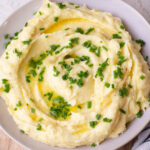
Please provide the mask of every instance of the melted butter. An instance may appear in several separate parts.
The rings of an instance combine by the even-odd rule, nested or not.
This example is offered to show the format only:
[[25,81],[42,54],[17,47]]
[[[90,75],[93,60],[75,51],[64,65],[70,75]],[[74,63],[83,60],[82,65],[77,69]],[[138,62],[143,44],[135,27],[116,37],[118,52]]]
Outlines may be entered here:
[[108,28],[107,28],[103,25],[99,23],[93,22],[87,19],[79,18],[70,18],[68,19],[64,19],[57,22],[49,27],[44,33],[50,33],[57,32],[57,31],[66,29],[68,27],[73,26],[71,25],[76,24],[76,26],[81,27],[85,27],[88,25],[86,24],[93,26],[93,27],[102,28],[100,29],[105,30],[105,32],[109,34],[113,34],[114,32],[114,31]]
[[78,134],[86,132],[90,130],[87,124],[81,124],[83,125],[78,125],[77,128],[79,128],[79,129],[71,133],[74,134]]

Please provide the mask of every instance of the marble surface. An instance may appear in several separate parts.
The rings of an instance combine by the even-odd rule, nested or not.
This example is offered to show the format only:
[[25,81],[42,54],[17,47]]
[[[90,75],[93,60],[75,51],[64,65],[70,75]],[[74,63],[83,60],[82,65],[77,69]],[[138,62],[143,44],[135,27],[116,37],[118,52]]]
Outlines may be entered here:
[[[30,1],[31,0],[0,0],[0,26],[6,18],[14,11],[21,6]],[[150,23],[150,0],[123,0],[126,2],[130,5],[136,9],[144,16],[146,20]],[[0,132],[0,150],[26,150],[19,145],[8,137],[1,129]],[[130,150],[133,144],[135,139],[129,143],[118,150]],[[134,24],[134,19],[133,22]]]

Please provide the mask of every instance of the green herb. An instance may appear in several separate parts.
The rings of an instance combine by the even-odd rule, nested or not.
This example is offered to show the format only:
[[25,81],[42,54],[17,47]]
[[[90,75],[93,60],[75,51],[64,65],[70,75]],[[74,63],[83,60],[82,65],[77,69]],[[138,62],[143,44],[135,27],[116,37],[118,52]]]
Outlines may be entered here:
[[30,98],[30,101],[34,102],[34,99]]
[[126,28],[122,25],[120,25],[120,28],[124,30]]
[[60,73],[56,68],[57,67],[53,66],[53,71],[56,73],[53,75],[57,77]]
[[136,114],[137,118],[141,118],[142,116],[142,111],[140,111]]
[[88,56],[81,56],[80,59],[82,61],[86,61],[86,63],[87,65],[90,61],[90,57]]
[[72,106],[66,102],[68,101],[65,101],[63,97],[59,96],[57,97],[52,99],[52,106],[50,108],[50,115],[56,119],[62,118],[63,119],[67,119],[67,116],[68,118],[71,114],[69,107]]
[[120,67],[118,67],[116,68],[118,69],[113,72],[114,78],[118,78],[118,76],[121,80],[123,74]]
[[17,36],[18,36],[19,32],[15,32],[14,35]]
[[120,48],[123,48],[125,44],[125,42],[120,42]]
[[45,35],[45,38],[48,38],[49,36],[50,35]]
[[108,62],[108,58],[101,64],[99,64],[99,66],[97,70],[97,72],[95,76],[95,77],[99,76],[102,81],[104,77],[103,72],[108,65],[109,65]]
[[97,114],[96,117],[97,120],[100,120],[101,116],[101,114]]
[[59,64],[68,71],[71,71],[72,69],[73,68],[69,65],[64,62],[66,61],[61,61],[57,64]]
[[97,144],[93,143],[92,142],[91,147],[96,147],[96,145]]
[[29,71],[29,75],[30,73],[34,78],[37,74],[36,71],[32,69]]
[[4,37],[4,39],[8,39],[9,38],[9,34],[5,34]]
[[150,98],[148,98],[148,102],[150,102]]
[[15,48],[14,53],[17,53],[15,54],[19,57],[21,57],[22,53],[23,52],[18,51],[17,48]]
[[134,87],[130,84],[127,86],[130,88]]
[[31,108],[31,112],[34,113],[35,113],[35,109],[33,108]]
[[122,97],[127,96],[128,92],[128,89],[126,88],[121,89],[119,91],[119,95]]
[[30,83],[30,76],[25,76],[26,82]]
[[33,15],[36,15],[37,13],[38,12],[34,12]]
[[112,122],[112,119],[107,118],[103,118],[103,121],[108,123]]
[[79,27],[74,31],[81,34],[84,34],[84,30],[82,28]]
[[88,75],[88,69],[87,71],[83,72],[85,71],[80,71],[77,75],[81,78],[86,77],[84,78],[88,77],[89,73]]
[[7,79],[2,79],[2,84],[4,84],[4,88],[3,91],[7,93],[9,93],[10,89],[10,85]]
[[99,123],[96,121],[90,121],[90,127],[95,128],[95,126]]
[[91,45],[91,41],[89,39],[87,42],[86,40],[83,44],[84,47],[89,48]]
[[140,103],[142,102],[138,101],[135,103],[139,106],[142,104]]
[[58,17],[54,17],[54,21],[57,22],[58,22],[59,17],[58,19]]
[[76,7],[75,5],[75,8],[79,8],[81,7],[77,5]]
[[79,104],[78,107],[77,105],[78,109],[82,109],[82,108]]
[[125,61],[126,61],[128,60],[123,57],[125,56],[121,56],[121,52],[119,50],[117,54],[117,55],[119,59],[119,61],[117,65],[121,66]]
[[50,8],[50,3],[47,3],[47,7]]
[[126,114],[126,111],[120,108],[121,109],[119,109],[121,113]]
[[63,80],[67,80],[68,79],[68,75],[70,74],[66,73],[68,74],[64,74],[62,77]]
[[61,45],[56,45],[54,44],[50,46],[51,50],[53,51],[57,50],[60,46]]
[[77,84],[80,88],[81,87],[83,86],[83,82],[82,79],[78,79]]
[[87,66],[92,67],[93,67],[93,64],[90,64]]
[[23,135],[25,133],[24,130],[21,129],[20,131]]
[[80,58],[79,57],[75,57],[74,59],[74,63],[77,64],[81,63],[80,62]]
[[143,40],[139,39],[140,40],[136,40],[136,43],[140,44],[141,48],[142,47],[146,44],[145,43]]
[[147,62],[149,57],[147,56],[146,56],[145,59]]
[[86,35],[93,31],[95,29],[91,27],[91,28],[88,29],[85,33]]
[[121,36],[117,34],[113,34],[112,37],[114,39],[121,39],[122,37]]
[[28,45],[33,41],[30,39],[26,41],[23,41],[23,44],[26,45]]
[[39,29],[40,31],[45,30],[45,28],[41,28]]
[[79,42],[79,37],[74,37],[76,38],[71,38],[70,41],[71,44],[78,44]]
[[28,26],[28,22],[26,22],[24,26],[27,27]]
[[6,57],[4,58],[8,59],[9,57],[9,53],[8,52],[4,53],[6,54]]
[[68,59],[72,57],[70,55],[66,55],[64,58],[64,59]]
[[88,101],[87,107],[89,110],[92,106],[92,101]]
[[17,111],[17,108],[15,106],[14,111]]
[[42,13],[43,12],[39,11],[39,14],[42,15]]
[[17,101],[19,102],[15,105],[18,107],[21,107],[22,105],[21,101]]
[[71,84],[77,83],[75,82],[78,80],[71,78],[73,77],[68,77],[68,79],[70,83]]
[[38,124],[36,129],[38,130],[42,130],[42,126],[39,124]]
[[5,49],[7,49],[8,45],[12,42],[8,41],[9,42],[5,43]]
[[144,80],[145,78],[144,74],[143,76],[142,74],[140,77],[141,80]]
[[69,3],[70,5],[74,5],[74,3]]
[[91,52],[95,52],[97,48],[97,46],[93,44],[92,44],[89,50]]
[[101,47],[98,47],[96,51],[95,52],[96,56],[100,57],[100,53]]
[[43,119],[44,118],[39,118],[38,122],[39,121],[40,123]]
[[67,27],[69,28],[65,28],[65,30],[69,30],[71,28]]
[[45,67],[44,66],[39,74],[39,76],[38,81],[42,82],[44,78],[43,75],[45,71]]
[[107,51],[108,51],[108,48],[103,45],[102,48]]
[[66,6],[66,5],[62,3],[58,3],[58,7],[61,9],[65,8]]
[[115,87],[113,83],[112,86],[113,90]]
[[105,83],[105,87],[109,88],[110,87],[110,83],[106,82]]

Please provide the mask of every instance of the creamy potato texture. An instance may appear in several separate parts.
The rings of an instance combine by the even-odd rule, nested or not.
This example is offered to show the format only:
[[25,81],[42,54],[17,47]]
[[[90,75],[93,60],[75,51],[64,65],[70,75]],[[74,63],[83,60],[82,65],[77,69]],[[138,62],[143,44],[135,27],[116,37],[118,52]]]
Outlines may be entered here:
[[0,59],[0,93],[2,97],[6,101],[10,113],[21,130],[35,139],[44,143],[54,146],[72,148],[83,145],[99,144],[104,140],[108,138],[116,137],[126,129],[126,124],[137,117],[141,117],[142,113],[149,105],[148,99],[150,88],[150,74],[148,66],[140,53],[141,46],[137,43],[133,41],[130,35],[125,29],[120,19],[112,16],[110,13],[100,12],[97,10],[89,10],[86,6],[82,7],[72,4],[53,3],[45,0],[42,6],[26,24],[23,29],[19,34],[16,39],[13,39]]

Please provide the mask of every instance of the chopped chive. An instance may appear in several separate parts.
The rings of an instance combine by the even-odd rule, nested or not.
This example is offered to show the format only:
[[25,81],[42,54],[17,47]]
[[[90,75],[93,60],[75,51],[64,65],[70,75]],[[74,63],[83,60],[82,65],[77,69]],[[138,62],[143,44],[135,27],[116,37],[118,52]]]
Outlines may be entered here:
[[135,103],[139,106],[142,104],[140,103],[142,102],[138,101]]
[[84,30],[82,28],[79,27],[74,31],[81,34],[84,34]]
[[115,87],[113,83],[112,86],[113,90]]
[[103,121],[108,123],[112,122],[112,119],[107,118],[103,118]]
[[126,28],[122,25],[120,25],[120,28],[124,30]]
[[101,114],[97,114],[96,117],[97,120],[100,120],[101,116]]
[[33,41],[30,39],[26,41],[23,41],[23,44],[26,45],[28,45]]
[[96,121],[90,121],[90,124],[89,122],[90,127],[95,128],[95,126],[99,123]]
[[78,107],[77,105],[78,109],[82,109],[82,108],[79,104]]
[[21,107],[22,105],[21,101],[17,101],[19,102],[15,105],[18,107]]
[[108,48],[103,45],[102,48],[107,51],[108,51]]
[[38,130],[42,130],[42,126],[39,124],[38,124],[36,129]]
[[112,37],[114,39],[121,39],[122,37],[121,36],[117,34],[113,34]]
[[9,34],[5,34],[4,37],[6,39],[10,38],[9,37]]
[[76,8],[80,8],[80,6],[78,5],[76,6],[74,7]]
[[31,108],[31,112],[34,113],[35,113],[35,109],[33,108]]
[[134,87],[130,84],[127,86],[130,88]]
[[89,110],[92,106],[92,101],[88,101],[87,107]]
[[58,7],[61,9],[65,8],[66,6],[66,5],[62,3],[58,3]]
[[145,78],[144,74],[143,76],[142,74],[140,77],[141,80],[144,80]]
[[140,40],[136,40],[136,43],[140,44],[141,48],[142,47],[146,44],[145,43],[143,40],[139,39]]
[[47,7],[50,8],[50,3],[47,3]]
[[54,21],[57,22],[58,22],[59,18],[58,17],[54,17]]
[[119,110],[121,113],[126,114],[126,111],[120,108]]
[[39,14],[42,15],[42,13],[43,12],[39,11]]
[[120,48],[123,48],[125,44],[125,42],[120,42]]
[[97,144],[93,143],[92,142],[91,147],[96,147],[96,145]]
[[41,28],[39,29],[40,31],[45,30],[45,28]]
[[105,83],[105,87],[109,88],[110,87],[110,83],[106,82]]
[[136,114],[137,118],[141,118],[142,116],[142,111],[140,111]]
[[91,27],[91,28],[88,29],[85,33],[86,35],[93,31],[95,29]]
[[24,130],[21,129],[20,131],[23,135],[25,133]]
[[28,22],[26,22],[24,26],[27,27],[28,26]]

